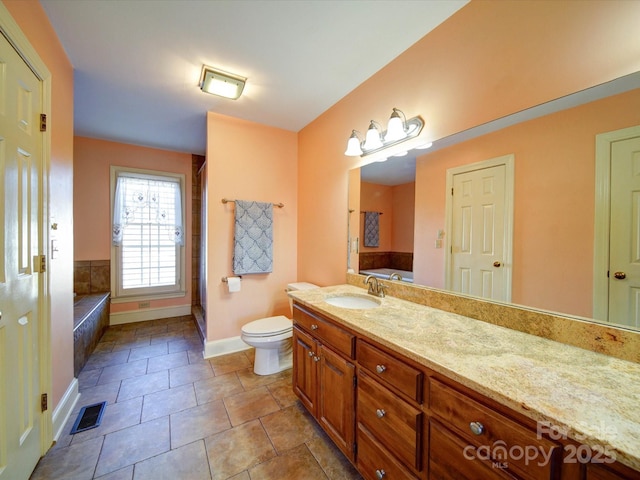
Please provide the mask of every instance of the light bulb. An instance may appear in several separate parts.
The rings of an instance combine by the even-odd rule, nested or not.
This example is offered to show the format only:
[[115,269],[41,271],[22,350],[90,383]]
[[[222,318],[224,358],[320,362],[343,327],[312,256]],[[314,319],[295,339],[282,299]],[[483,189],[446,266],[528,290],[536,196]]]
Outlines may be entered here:
[[366,134],[365,141],[363,148],[367,150],[374,150],[379,148],[383,146],[382,140],[381,139],[380,132],[375,125],[373,119],[370,124],[369,128]]
[[348,141],[347,148],[344,154],[347,156],[359,156],[363,153],[360,145],[360,141],[354,129]]

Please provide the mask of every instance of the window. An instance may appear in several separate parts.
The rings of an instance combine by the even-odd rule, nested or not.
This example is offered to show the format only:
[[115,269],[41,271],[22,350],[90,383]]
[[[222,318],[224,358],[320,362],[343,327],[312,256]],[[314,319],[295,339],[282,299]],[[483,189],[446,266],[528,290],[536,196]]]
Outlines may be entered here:
[[184,175],[112,167],[111,178],[113,216],[112,245],[114,264],[112,275],[112,290],[114,298],[123,301],[130,301],[143,298],[171,297],[184,295],[184,235],[183,216],[184,194]]

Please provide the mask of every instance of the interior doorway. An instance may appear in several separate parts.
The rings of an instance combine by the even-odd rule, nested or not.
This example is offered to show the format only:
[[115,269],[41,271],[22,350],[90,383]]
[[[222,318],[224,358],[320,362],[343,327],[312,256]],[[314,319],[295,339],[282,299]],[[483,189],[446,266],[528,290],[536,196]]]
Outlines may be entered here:
[[9,14],[5,7],[0,4],[0,61],[2,68],[0,99],[0,180],[3,207],[0,241],[4,253],[0,261],[0,365],[4,365],[0,372],[0,479],[28,479],[40,457],[51,444],[51,412],[42,395],[51,391],[51,375],[48,279],[45,268],[48,239],[48,215],[47,178],[50,137],[43,126],[50,96],[50,74]]

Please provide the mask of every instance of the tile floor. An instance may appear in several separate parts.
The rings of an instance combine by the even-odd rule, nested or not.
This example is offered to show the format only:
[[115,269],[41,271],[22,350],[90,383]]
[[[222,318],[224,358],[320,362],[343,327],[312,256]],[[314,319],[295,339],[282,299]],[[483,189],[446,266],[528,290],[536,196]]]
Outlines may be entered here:
[[[360,479],[359,474],[320,429],[291,391],[291,370],[268,376],[256,376],[252,370],[252,350],[204,360],[202,354],[202,344],[191,316],[110,327],[78,377],[81,397],[58,442],[39,463],[30,480],[90,479],[113,480],[193,480],[216,479],[251,480]],[[100,427],[72,435],[68,434],[81,407],[103,401],[108,402]]]

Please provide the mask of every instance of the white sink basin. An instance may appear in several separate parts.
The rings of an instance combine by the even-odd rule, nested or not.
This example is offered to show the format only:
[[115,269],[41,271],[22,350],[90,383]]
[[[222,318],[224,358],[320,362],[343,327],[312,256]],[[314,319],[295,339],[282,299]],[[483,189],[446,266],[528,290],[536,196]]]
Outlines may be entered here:
[[339,296],[328,297],[324,300],[331,305],[343,308],[352,309],[367,309],[379,307],[382,301],[372,297],[361,295],[341,295]]

